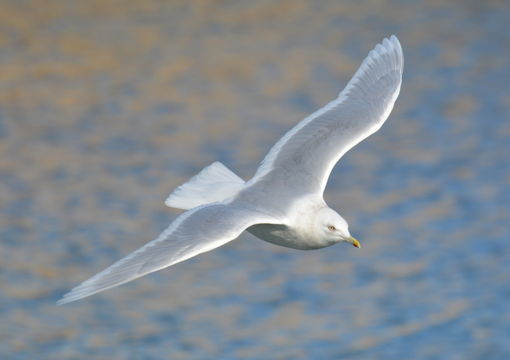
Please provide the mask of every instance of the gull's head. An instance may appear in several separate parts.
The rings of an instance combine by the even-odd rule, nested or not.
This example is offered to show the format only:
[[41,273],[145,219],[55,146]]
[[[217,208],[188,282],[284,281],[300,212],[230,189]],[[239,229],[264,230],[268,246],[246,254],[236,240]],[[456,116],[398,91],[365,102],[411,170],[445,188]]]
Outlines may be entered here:
[[317,217],[318,221],[317,224],[319,227],[322,235],[325,240],[332,243],[345,242],[349,243],[358,248],[360,248],[360,244],[358,240],[351,236],[348,229],[348,225],[345,219],[339,215],[336,211],[328,207],[323,207],[319,212]]

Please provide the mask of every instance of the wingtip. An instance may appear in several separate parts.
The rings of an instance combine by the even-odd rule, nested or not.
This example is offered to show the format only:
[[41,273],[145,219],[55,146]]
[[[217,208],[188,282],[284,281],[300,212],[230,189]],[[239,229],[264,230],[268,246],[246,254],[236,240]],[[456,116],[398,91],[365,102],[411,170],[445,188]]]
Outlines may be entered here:
[[69,302],[65,301],[63,298],[61,299],[57,301],[56,301],[55,305],[58,306],[62,306],[68,303]]
[[388,37],[384,38],[381,43],[385,48],[396,48],[401,49],[402,47],[400,41],[396,35],[394,34],[393,34]]
[[75,301],[68,298],[69,293],[66,293],[64,296],[57,301],[55,302],[56,306],[61,306],[73,301]]
[[388,37],[383,38],[383,39],[380,43],[376,44],[374,48],[369,52],[369,59],[374,56],[380,56],[386,53],[393,52],[397,52],[401,57],[402,51],[402,47],[400,42],[396,35],[393,34]]
[[382,50],[386,53],[392,54],[392,56],[398,67],[402,69],[404,62],[404,58],[402,46],[398,38],[394,33],[388,37],[383,39],[383,41],[375,47],[381,46],[385,50]]
[[395,34],[393,34],[388,38],[386,38],[382,41],[388,44],[388,47],[396,49],[399,53],[402,53],[402,46],[399,39],[398,38]]
[[83,296],[79,296],[74,289],[64,294],[61,299],[59,299],[56,303],[57,306],[61,306],[78,300],[84,297],[89,296],[87,295]]
[[77,301],[90,296],[107,289],[108,288],[102,289],[92,289],[89,287],[85,286],[84,287],[82,283],[70,291],[63,295],[61,299],[59,299],[56,303],[57,306],[61,306],[69,303]]

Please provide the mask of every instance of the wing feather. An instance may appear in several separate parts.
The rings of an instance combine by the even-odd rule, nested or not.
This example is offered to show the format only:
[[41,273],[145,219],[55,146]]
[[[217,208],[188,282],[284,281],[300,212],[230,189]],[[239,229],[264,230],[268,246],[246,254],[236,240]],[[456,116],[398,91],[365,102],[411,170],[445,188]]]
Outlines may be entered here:
[[247,227],[259,223],[270,223],[275,221],[263,214],[242,208],[230,206],[222,203],[217,203],[200,206],[182,214],[164,231],[154,240],[92,277],[73,289],[56,303],[60,305],[74,301],[125,283],[150,273],[167,267],[183,261],[204,252],[209,251],[237,238]]
[[[275,144],[266,156],[254,176],[246,185],[253,185],[263,179],[265,183],[270,183],[292,188],[295,194],[318,193],[322,194],[333,166],[348,150],[380,128],[389,115],[400,90],[403,68],[403,55],[401,45],[394,35],[380,43],[370,52],[345,88],[336,99],[307,117],[288,132]],[[276,187],[273,191],[282,191]]]

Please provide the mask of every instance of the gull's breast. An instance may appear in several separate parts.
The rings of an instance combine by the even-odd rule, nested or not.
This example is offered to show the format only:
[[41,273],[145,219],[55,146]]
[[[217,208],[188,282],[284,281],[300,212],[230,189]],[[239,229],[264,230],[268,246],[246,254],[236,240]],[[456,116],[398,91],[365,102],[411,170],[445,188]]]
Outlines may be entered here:
[[317,249],[332,245],[329,243],[327,244],[306,234],[286,225],[281,224],[258,224],[250,227],[246,230],[260,239],[280,246],[302,250],[308,250]]

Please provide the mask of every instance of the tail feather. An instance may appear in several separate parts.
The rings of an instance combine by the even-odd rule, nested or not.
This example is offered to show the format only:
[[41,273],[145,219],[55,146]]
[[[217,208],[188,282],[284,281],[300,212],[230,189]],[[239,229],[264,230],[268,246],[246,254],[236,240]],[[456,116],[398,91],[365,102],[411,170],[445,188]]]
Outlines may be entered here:
[[165,204],[170,207],[187,210],[201,205],[224,200],[233,196],[244,186],[245,181],[230,170],[220,162],[215,162],[206,167],[188,181],[175,189],[168,197],[165,201]]

